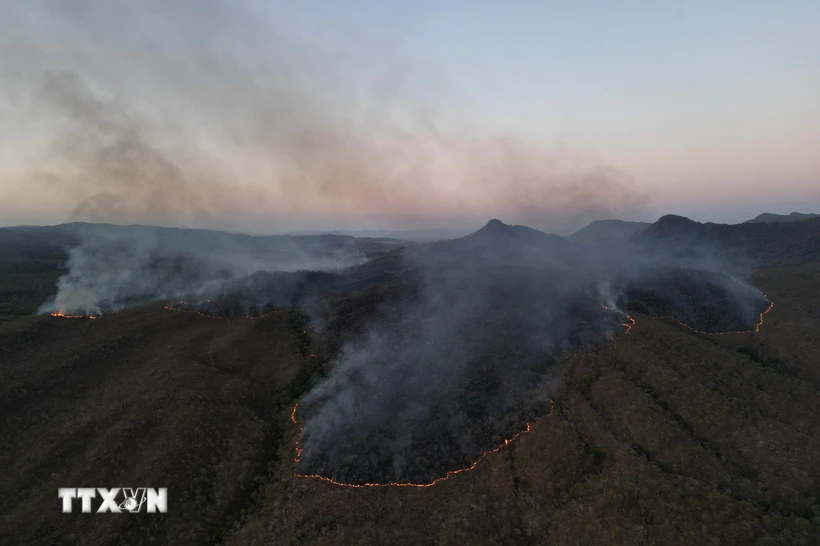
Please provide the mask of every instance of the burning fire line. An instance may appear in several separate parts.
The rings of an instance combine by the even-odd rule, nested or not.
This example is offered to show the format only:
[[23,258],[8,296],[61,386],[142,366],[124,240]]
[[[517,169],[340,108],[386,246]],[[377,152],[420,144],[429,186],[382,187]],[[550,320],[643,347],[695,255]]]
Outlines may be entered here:
[[[698,330],[674,317],[670,316],[655,317],[655,320],[666,318],[672,319],[693,332],[708,335],[721,335],[747,333],[758,333],[764,321],[765,317],[772,309],[775,304],[765,294],[761,293],[770,303],[766,310],[759,314],[759,319],[753,330],[744,330],[728,332],[709,332]],[[625,333],[629,333],[630,329],[637,323],[634,319],[624,312],[604,305],[601,305],[604,309],[624,315],[631,322],[622,324],[627,328]],[[614,337],[609,339],[614,340]]]
[[745,333],[758,333],[760,328],[763,324],[765,315],[771,311],[774,305],[774,304],[770,299],[768,308],[759,315],[759,319],[753,330],[744,330],[728,332],[709,332],[698,330],[683,322],[673,317],[657,317],[660,318],[671,318],[679,323],[683,326],[692,331],[699,334],[716,335],[738,334]]
[[[447,472],[444,476],[437,478],[431,482],[426,483],[397,482],[353,484],[340,482],[318,474],[301,474],[296,470],[303,451],[300,447],[300,443],[298,439],[295,445],[294,470],[294,475],[299,478],[315,478],[339,486],[355,488],[380,487],[406,487],[429,488],[455,475],[471,471],[486,457],[499,451],[516,440],[520,436],[531,431],[533,423],[527,423],[525,429],[516,433],[510,438],[506,439],[498,446],[485,452],[474,462],[469,466]],[[299,426],[299,439],[304,427],[299,421],[296,416],[299,404],[296,404],[291,413],[291,419],[293,423]],[[554,410],[554,401],[550,398],[550,411],[545,415],[551,415]]]
[[[759,315],[759,319],[753,330],[743,330],[727,332],[710,332],[698,330],[672,316],[657,317],[654,319],[668,318],[674,320],[684,327],[695,333],[707,335],[726,335],[731,334],[754,333],[758,333],[764,321],[765,315],[771,311],[774,305],[774,303],[769,299],[769,306]],[[768,297],[764,296],[768,301]]]
[[[626,313],[617,309],[613,308],[607,306],[602,304],[602,307],[606,310],[613,312],[619,313],[627,318],[629,322],[621,324],[626,328],[625,334],[630,332],[632,328],[636,323],[634,319]],[[614,339],[614,337],[610,339]]]
[[[762,325],[763,324],[765,315],[769,313],[774,307],[774,302],[771,300],[769,300],[769,307],[759,315],[759,320],[755,327],[755,332],[757,333]],[[762,295],[768,299],[768,297],[764,294]]]
[[95,319],[99,317],[95,315],[73,315],[65,314],[61,312],[53,312],[48,314],[53,317],[65,318],[78,319]]

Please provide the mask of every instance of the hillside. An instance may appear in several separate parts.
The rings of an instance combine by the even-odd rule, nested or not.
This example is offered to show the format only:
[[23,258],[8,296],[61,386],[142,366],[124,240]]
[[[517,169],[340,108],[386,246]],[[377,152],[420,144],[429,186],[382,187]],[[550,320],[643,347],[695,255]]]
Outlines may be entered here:
[[[491,221],[482,230],[460,239],[422,245],[385,245],[365,263],[335,272],[260,272],[225,283],[218,301],[141,305],[92,320],[34,316],[22,306],[0,318],[0,441],[9,448],[0,453],[0,544],[135,544],[532,544],[555,543],[675,544],[730,543],[811,544],[820,531],[820,473],[817,469],[820,372],[820,261],[760,268],[752,280],[774,303],[774,307],[752,287],[720,273],[680,267],[617,270],[602,278],[576,268],[590,258],[580,245],[528,228]],[[122,484],[169,488],[169,514],[103,518],[61,514],[55,492],[57,487]],[[709,235],[710,226],[668,216],[639,235],[660,241]],[[630,317],[602,306],[602,281],[619,292]],[[304,473],[355,485],[393,480],[432,487],[344,487]],[[46,299],[55,286],[30,285],[29,300]],[[0,270],[0,286],[15,287],[19,278]],[[41,263],[22,278],[56,274]],[[688,320],[698,330],[746,332],[704,334],[673,319]]]
[[162,287],[168,297],[193,284],[246,276],[260,270],[336,269],[365,262],[368,257],[404,247],[407,243],[334,235],[300,236],[258,236],[209,230],[170,228],[136,225],[124,226],[108,224],[71,223],[54,226],[25,226],[0,228],[0,316],[34,313],[53,292],[58,280],[71,266],[96,288],[101,288],[96,279],[116,279],[122,274],[140,282],[119,281],[125,285],[111,288],[121,300],[149,300]]
[[667,215],[634,235],[632,239],[642,245],[660,249],[672,248],[678,252],[703,250],[729,257],[741,257],[750,261],[757,267],[779,264],[797,264],[820,261],[820,217],[798,222],[770,222],[738,224],[734,225],[696,222],[681,216]]
[[[291,544],[493,542],[520,544],[551,542],[673,543],[734,542],[810,543],[820,528],[820,481],[814,456],[820,448],[814,429],[820,413],[815,394],[820,378],[814,365],[820,357],[820,292],[820,268],[808,266],[762,270],[757,281],[776,303],[759,334],[712,336],[697,334],[673,322],[639,316],[630,334],[618,337],[615,349],[576,354],[561,364],[561,382],[553,385],[554,410],[533,423],[531,431],[474,468],[427,489],[405,488],[349,489],[294,475],[293,453],[298,427],[289,420],[291,404],[307,390],[310,377],[322,370],[321,337],[304,338],[298,315],[274,314],[261,319],[215,319],[155,307],[132,310],[95,321],[21,316],[0,325],[4,419],[2,464],[3,532],[17,544],[64,543],[149,543],[149,537],[161,543]],[[86,518],[59,514],[55,487],[93,483],[144,483],[170,487],[168,517]]]
[[618,220],[597,220],[584,227],[567,237],[567,239],[574,243],[586,246],[604,246],[614,244],[621,244],[634,234],[650,225],[649,223],[643,222],[633,222]]
[[585,250],[559,236],[547,233],[525,226],[506,224],[494,218],[480,229],[463,237],[414,247],[408,254],[423,262],[436,261],[470,263],[503,263],[509,265],[519,265],[564,268],[574,266],[580,266],[588,261]]

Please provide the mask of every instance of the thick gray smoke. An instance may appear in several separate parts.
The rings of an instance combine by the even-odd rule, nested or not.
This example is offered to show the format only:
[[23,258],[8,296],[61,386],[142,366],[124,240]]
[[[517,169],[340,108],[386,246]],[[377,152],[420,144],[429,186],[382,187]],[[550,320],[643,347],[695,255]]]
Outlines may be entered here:
[[[345,483],[429,483],[456,469],[467,467],[483,453],[524,428],[526,422],[547,410],[551,382],[555,382],[555,363],[568,351],[601,347],[614,335],[623,332],[626,309],[655,316],[672,316],[700,331],[727,332],[753,329],[768,303],[758,290],[719,271],[704,269],[692,259],[703,252],[676,254],[625,241],[607,253],[575,246],[560,238],[525,228],[492,221],[482,230],[463,239],[409,248],[388,282],[377,285],[372,292],[352,296],[349,307],[365,315],[349,332],[328,379],[317,385],[301,402],[297,415],[305,421],[299,472],[321,475]],[[363,302],[381,298],[378,310],[368,315]]]
[[332,271],[363,263],[365,258],[350,237],[334,237],[252,236],[219,232],[138,226],[120,226],[96,224],[75,224],[64,227],[79,243],[68,250],[68,272],[59,279],[56,295],[41,306],[40,312],[57,312],[70,315],[99,315],[137,304],[158,300],[177,299],[206,300],[222,296],[231,283],[257,272]]
[[[181,297],[207,299],[220,293],[225,282],[262,271],[333,270],[361,263],[364,259],[349,238],[255,237],[212,231],[199,231],[132,226],[81,224],[65,228],[79,243],[68,250],[68,273],[59,279],[56,296],[39,308],[41,312],[97,315],[147,301]],[[47,73],[41,97],[65,115],[70,129],[52,144],[58,156],[73,159],[72,167],[80,169],[68,180],[72,186],[90,190],[91,194],[76,205],[71,217],[98,221],[147,217],[166,225],[183,224],[203,225],[208,223],[217,209],[217,199],[227,199],[228,188],[209,176],[192,174],[170,154],[147,143],[143,126],[126,114],[118,104],[98,98],[72,73]]]
[[[590,331],[615,333],[621,318],[602,313],[582,287],[562,281],[563,271],[544,270],[541,278],[497,264],[483,267],[416,255],[407,259],[408,278],[400,281],[409,294],[389,302],[369,321],[363,334],[348,341],[329,379],[318,386],[303,400],[300,411],[309,417],[303,432],[304,452],[301,468],[347,482],[429,482],[447,472],[468,465],[502,433],[522,428],[522,413],[531,415],[535,406],[547,407],[544,385],[551,362],[570,347],[596,342],[575,331],[576,324],[564,321],[567,316],[591,321]],[[574,306],[588,304],[587,312],[572,313]]]

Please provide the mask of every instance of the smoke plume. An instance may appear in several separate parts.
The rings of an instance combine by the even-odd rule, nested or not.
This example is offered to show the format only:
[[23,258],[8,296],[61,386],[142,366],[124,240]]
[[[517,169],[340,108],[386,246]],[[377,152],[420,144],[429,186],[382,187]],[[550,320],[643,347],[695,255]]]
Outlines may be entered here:
[[[419,227],[433,221],[472,227],[495,213],[543,228],[568,229],[598,217],[640,213],[645,199],[627,174],[615,167],[576,157],[545,142],[488,127],[480,112],[472,112],[431,68],[410,61],[389,45],[356,40],[313,39],[288,31],[290,23],[262,2],[129,2],[118,0],[102,3],[83,1],[68,3],[41,1],[15,3],[4,8],[0,100],[8,116],[0,128],[9,167],[4,185],[20,205],[36,198],[45,215],[82,220],[262,231],[289,229],[356,227]],[[413,225],[371,225],[404,219]]]
[[[601,348],[626,329],[627,309],[653,316],[672,316],[698,330],[725,332],[753,329],[770,303],[756,289],[719,271],[701,269],[687,257],[681,258],[625,242],[607,254],[572,245],[563,239],[520,226],[508,226],[494,219],[483,229],[462,239],[407,248],[389,280],[366,292],[352,295],[341,304],[344,319],[337,325],[344,333],[340,353],[328,378],[316,386],[300,403],[297,417],[305,421],[301,439],[298,472],[349,484],[383,483],[431,483],[453,471],[465,468],[549,409],[548,398],[557,382],[556,362],[569,351]],[[381,302],[371,314],[363,309],[375,298]]]
[[[96,224],[73,224],[65,228],[79,243],[68,250],[67,272],[59,279],[55,296],[41,306],[40,312],[54,312],[70,315],[99,315],[134,305],[158,300],[181,299],[196,301],[221,298],[239,281],[256,272],[332,271],[363,263],[366,259],[350,237],[335,237],[252,236],[219,232],[138,226],[120,226]],[[275,303],[286,308],[288,299],[280,297]],[[245,307],[257,302],[245,301]]]

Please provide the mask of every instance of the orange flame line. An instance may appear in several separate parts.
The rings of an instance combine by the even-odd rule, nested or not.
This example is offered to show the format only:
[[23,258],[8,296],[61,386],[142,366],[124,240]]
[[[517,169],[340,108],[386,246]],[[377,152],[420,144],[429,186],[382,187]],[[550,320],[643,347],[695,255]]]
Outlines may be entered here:
[[[625,334],[630,332],[632,328],[636,323],[634,319],[626,313],[617,309],[612,308],[602,304],[602,307],[606,310],[617,313],[621,314],[627,318],[629,322],[621,324],[626,328]],[[614,337],[610,339],[614,339]]]
[[753,330],[745,330],[726,332],[710,332],[698,330],[672,316],[656,317],[656,319],[667,318],[672,319],[693,332],[708,335],[725,335],[732,334],[753,333],[758,333],[764,321],[765,315],[771,311],[774,306],[773,302],[769,299],[769,305],[767,309],[760,313],[758,321]]
[[[693,332],[708,335],[723,335],[730,334],[749,333],[753,332],[758,333],[765,319],[765,315],[771,311],[774,306],[774,302],[770,300],[766,295],[761,292],[761,293],[769,302],[769,306],[759,315],[759,319],[754,328],[754,330],[746,330],[727,332],[709,332],[698,330],[674,317],[670,316],[655,317],[655,320],[666,318],[672,319]],[[631,322],[623,324],[627,329],[625,333],[629,333],[631,329],[637,322],[625,312],[602,305],[604,309],[622,314]],[[610,338],[614,341],[614,337]]]
[[[380,487],[411,487],[424,488],[431,487],[456,475],[473,470],[486,457],[499,451],[516,440],[520,436],[531,431],[533,423],[527,423],[525,429],[516,433],[510,438],[506,439],[498,446],[483,453],[477,460],[467,467],[449,471],[443,476],[435,479],[431,482],[427,483],[397,482],[353,484],[337,481],[319,474],[300,474],[296,469],[303,451],[298,440],[295,445],[294,476],[301,478],[315,478],[339,486],[355,488]],[[291,419],[293,423],[299,425],[299,438],[304,428],[296,417],[298,402],[291,411]],[[550,411],[545,415],[551,415],[554,410],[554,401],[550,398]]]
[[51,312],[50,316],[62,318],[82,319],[86,318],[89,319],[95,319],[99,316],[91,315],[73,315],[65,314],[61,312]]

